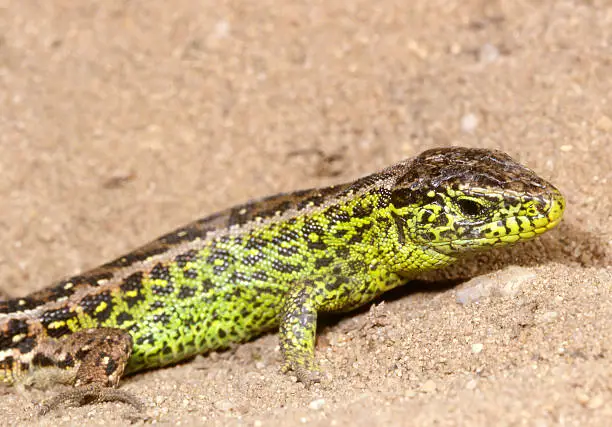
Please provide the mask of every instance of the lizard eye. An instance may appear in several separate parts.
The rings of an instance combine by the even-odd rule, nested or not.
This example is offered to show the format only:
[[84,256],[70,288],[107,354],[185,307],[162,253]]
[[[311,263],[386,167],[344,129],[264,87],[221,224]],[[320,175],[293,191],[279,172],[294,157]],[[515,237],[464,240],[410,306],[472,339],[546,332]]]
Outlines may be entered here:
[[479,203],[475,201],[470,199],[462,198],[457,201],[457,205],[462,214],[466,216],[477,216],[483,213],[485,207]]

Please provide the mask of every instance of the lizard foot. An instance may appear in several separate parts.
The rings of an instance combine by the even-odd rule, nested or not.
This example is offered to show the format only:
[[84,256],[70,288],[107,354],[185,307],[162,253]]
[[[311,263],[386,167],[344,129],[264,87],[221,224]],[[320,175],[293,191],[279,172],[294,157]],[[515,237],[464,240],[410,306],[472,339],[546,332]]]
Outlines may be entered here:
[[73,407],[81,406],[93,403],[110,402],[122,402],[131,405],[140,412],[144,409],[144,405],[141,400],[130,393],[122,390],[96,385],[86,385],[88,386],[77,387],[71,390],[59,394],[39,404],[39,415],[41,416],[46,414],[62,405]]
[[288,373],[292,371],[296,376],[298,381],[304,384],[306,388],[310,388],[313,384],[321,382],[321,373],[319,369],[313,364],[313,366],[306,366],[298,365],[287,362],[282,366],[281,371],[283,373]]

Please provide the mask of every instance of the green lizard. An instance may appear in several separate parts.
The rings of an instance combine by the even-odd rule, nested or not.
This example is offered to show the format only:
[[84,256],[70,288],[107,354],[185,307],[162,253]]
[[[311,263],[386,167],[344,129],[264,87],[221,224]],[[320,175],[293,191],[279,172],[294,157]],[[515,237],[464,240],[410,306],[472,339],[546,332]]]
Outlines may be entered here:
[[194,355],[240,343],[278,327],[285,372],[290,370],[307,385],[320,380],[314,353],[318,313],[351,310],[427,270],[443,267],[470,253],[533,238],[556,226],[562,217],[566,201],[556,188],[500,151],[463,148],[443,148],[431,150],[353,182],[329,187],[282,194],[240,205],[189,224],[107,264],[24,297],[0,302],[0,380],[7,383],[21,382],[37,386],[62,382],[76,386],[45,403],[43,412],[61,403],[76,404],[93,400],[121,400],[140,407],[140,400],[116,388],[122,375],[174,363]]

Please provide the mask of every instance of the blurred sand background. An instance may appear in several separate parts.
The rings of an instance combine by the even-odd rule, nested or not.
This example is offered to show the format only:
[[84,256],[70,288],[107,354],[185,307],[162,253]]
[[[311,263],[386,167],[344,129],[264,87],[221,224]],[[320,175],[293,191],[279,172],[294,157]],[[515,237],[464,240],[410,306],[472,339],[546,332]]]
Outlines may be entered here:
[[[124,379],[121,387],[142,397],[148,406],[145,421],[171,425],[253,426],[490,425],[612,425],[612,276],[610,248],[612,237],[612,2],[604,0],[489,1],[485,0],[169,1],[119,0],[0,0],[0,291],[13,298],[109,260],[191,220],[253,197],[350,180],[437,145],[459,145],[503,149],[557,185],[568,199],[566,218],[562,226],[535,242],[481,256],[451,270],[428,276],[428,282],[414,283],[355,314],[333,319],[321,325],[317,351],[327,376],[324,383],[308,390],[278,372],[280,356],[274,333],[232,350]],[[0,424],[79,425],[123,424],[132,420],[130,407],[114,403],[59,410],[38,420],[31,402],[54,394],[19,393],[9,389],[0,398]],[[476,303],[463,304],[466,293],[476,297]]]

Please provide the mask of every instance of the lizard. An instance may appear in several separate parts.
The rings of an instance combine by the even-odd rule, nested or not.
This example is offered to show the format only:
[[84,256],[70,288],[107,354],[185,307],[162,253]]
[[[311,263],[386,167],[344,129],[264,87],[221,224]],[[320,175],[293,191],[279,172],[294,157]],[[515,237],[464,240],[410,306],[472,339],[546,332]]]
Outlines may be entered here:
[[320,313],[349,311],[366,304],[386,291],[403,284],[425,271],[445,267],[469,254],[534,238],[555,227],[561,221],[566,203],[558,189],[501,151],[473,148],[449,147],[432,149],[367,176],[344,184],[280,194],[242,204],[190,223],[108,263],[25,296],[0,302],[0,382],[44,387],[62,382],[73,387],[41,404],[41,414],[62,404],[78,405],[94,401],[123,401],[142,409],[142,401],[117,387],[123,375],[173,364],[193,356],[244,342],[271,330],[278,328],[283,372],[291,372],[307,386],[320,381],[321,373],[315,360],[316,319]]

